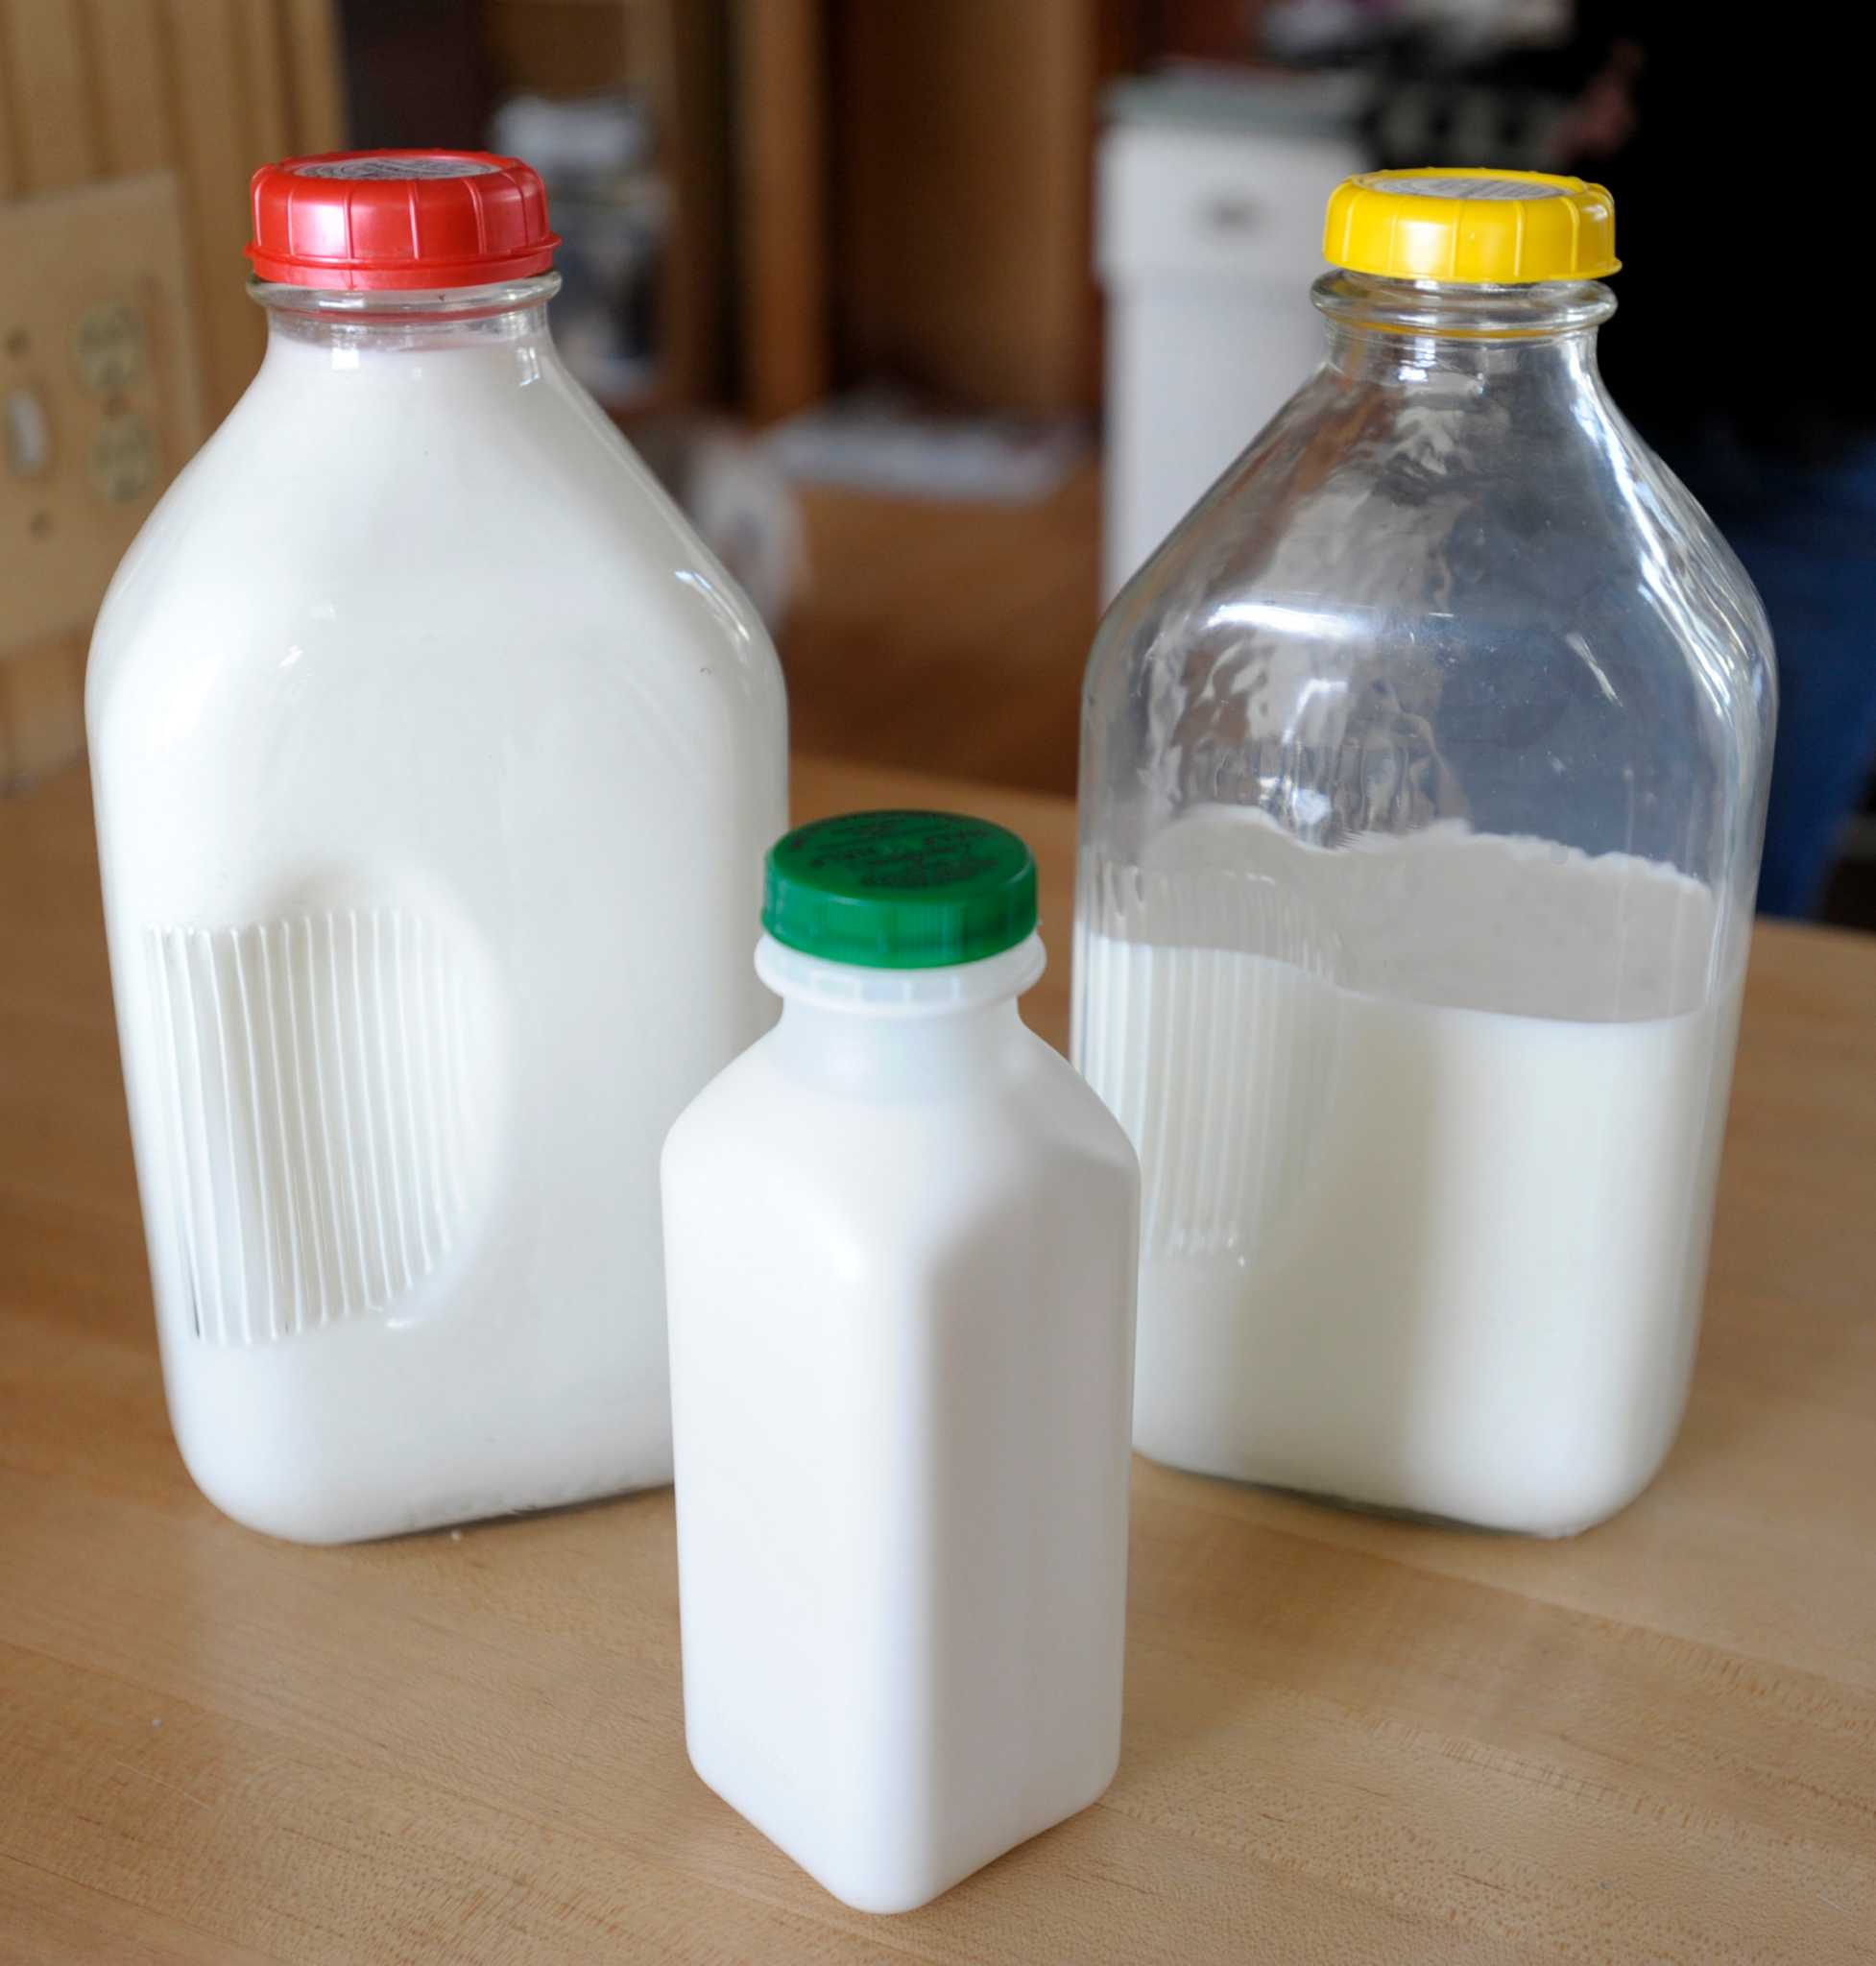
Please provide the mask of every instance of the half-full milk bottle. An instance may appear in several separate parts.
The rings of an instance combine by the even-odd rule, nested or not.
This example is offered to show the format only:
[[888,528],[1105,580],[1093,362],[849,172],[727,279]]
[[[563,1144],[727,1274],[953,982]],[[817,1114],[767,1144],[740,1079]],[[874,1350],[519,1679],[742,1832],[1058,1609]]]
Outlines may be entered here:
[[206,1496],[244,1523],[309,1542],[358,1538],[663,1482],[671,1472],[657,1156],[675,1114],[766,1021],[748,959],[764,847],[784,823],[784,704],[776,658],[758,619],[560,359],[546,326],[554,241],[539,177],[517,160],[462,153],[376,153],[283,162],[254,178],[253,297],[268,311],[268,348],[256,380],[154,514],[116,575],[93,640],[87,707],[112,974],[171,1416],[186,1463]]
[[[1700,510],[1620,417],[1598,379],[1594,336],[1612,309],[1613,217],[1607,193],[1573,179],[1449,170],[1354,179],[1334,194],[1317,303],[1329,323],[1328,359],[1118,597],[1093,651],[1084,701],[1074,1054],[1136,1140],[1144,1176],[1135,1444],[1187,1468],[1384,1507],[1551,1535],[1577,1530],[1618,1510],[1647,1484],[1672,1445],[1690,1379],[1764,817],[1775,693],[1768,625],[1747,580]],[[1690,297],[1689,334],[1717,332]]]

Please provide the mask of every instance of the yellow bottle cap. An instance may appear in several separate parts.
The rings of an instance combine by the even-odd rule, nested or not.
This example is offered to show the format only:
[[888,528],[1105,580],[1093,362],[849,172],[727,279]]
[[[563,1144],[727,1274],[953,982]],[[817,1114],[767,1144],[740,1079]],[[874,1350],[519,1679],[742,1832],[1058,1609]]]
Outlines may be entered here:
[[1616,272],[1613,200],[1606,189],[1575,178],[1507,170],[1437,168],[1372,173],[1344,180],[1330,198],[1325,228],[1324,255],[1334,266],[1369,275],[1455,283],[1506,284],[1600,278]]

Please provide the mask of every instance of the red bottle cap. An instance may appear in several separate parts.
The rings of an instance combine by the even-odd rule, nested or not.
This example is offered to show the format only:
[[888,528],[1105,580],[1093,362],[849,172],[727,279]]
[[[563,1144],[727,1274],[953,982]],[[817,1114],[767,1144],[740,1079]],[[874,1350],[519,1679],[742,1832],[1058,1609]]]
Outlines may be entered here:
[[428,290],[476,286],[537,275],[549,270],[559,238],[550,230],[545,191],[537,171],[518,159],[467,151],[382,150],[287,159],[259,169],[251,181],[254,237],[246,250],[257,278],[301,287],[362,290]]

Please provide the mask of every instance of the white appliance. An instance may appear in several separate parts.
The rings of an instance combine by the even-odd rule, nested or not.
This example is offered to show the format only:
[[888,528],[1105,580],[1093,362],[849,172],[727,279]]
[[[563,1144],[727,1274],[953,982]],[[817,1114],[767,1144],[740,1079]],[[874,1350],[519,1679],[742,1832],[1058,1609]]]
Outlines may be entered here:
[[1178,78],[1125,84],[1112,93],[1098,156],[1098,265],[1108,300],[1103,599],[1112,598],[1231,460],[1248,444],[1320,360],[1323,334],[1308,290],[1321,270],[1321,217],[1331,189],[1368,161],[1352,132],[1359,84],[1349,77],[1205,84]]

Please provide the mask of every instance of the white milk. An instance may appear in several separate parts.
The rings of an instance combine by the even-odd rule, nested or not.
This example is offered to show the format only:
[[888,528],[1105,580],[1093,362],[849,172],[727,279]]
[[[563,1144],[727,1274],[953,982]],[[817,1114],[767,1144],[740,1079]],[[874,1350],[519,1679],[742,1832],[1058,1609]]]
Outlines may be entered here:
[[777,660],[757,618],[559,360],[538,310],[470,326],[427,323],[339,339],[277,317],[257,380],[160,505],[117,574],[92,645],[88,712],[113,979],[171,1413],[185,1460],[209,1498],[253,1526],[306,1541],[351,1539],[663,1482],[671,1472],[656,1156],[676,1112],[766,1020],[747,962],[762,850],[784,823],[784,710]]
[[1123,1135],[1066,1062],[1021,1024],[1014,996],[1043,967],[1034,936],[1009,952],[953,968],[873,972],[762,943],[763,973],[787,998],[782,1023],[706,1090],[674,1128],[664,1156],[685,1720],[689,1755],[702,1779],[843,1901],[869,1911],[906,1910],[1098,1797],[1119,1753],[1138,1168]]
[[[1564,1535],[1608,1516],[1643,1489],[1669,1450],[1684,1403],[1696,1331],[1739,1003],[1737,969],[1708,984],[1714,920],[1709,891],[1667,869],[1617,854],[1592,860],[1542,842],[1477,836],[1455,824],[1328,854],[1250,815],[1208,815],[1161,835],[1146,869],[1086,867],[1076,981],[1076,1058],[1140,1148],[1144,1178],[1135,1440],[1143,1452],[1198,1471],[1499,1527]],[[1351,974],[1344,949],[1356,942],[1386,951],[1367,974]]]

